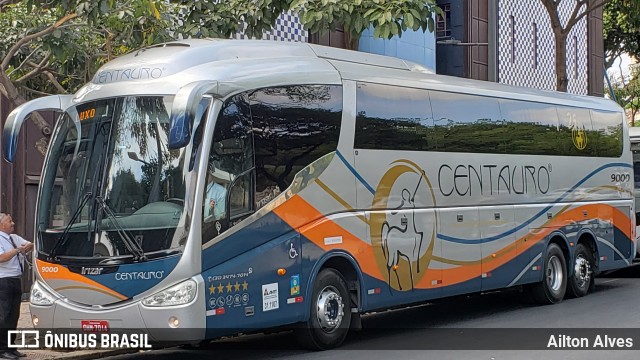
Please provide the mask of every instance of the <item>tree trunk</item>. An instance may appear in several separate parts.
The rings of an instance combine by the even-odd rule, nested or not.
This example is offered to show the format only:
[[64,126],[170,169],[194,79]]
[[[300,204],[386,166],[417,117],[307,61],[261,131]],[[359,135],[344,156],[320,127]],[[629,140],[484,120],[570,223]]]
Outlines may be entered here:
[[554,28],[555,46],[555,58],[556,76],[557,80],[556,85],[556,90],[558,91],[567,92],[568,82],[567,70],[566,55],[566,44],[567,36],[562,31],[558,31]]
[[360,36],[355,36],[349,31],[344,29],[344,33],[345,43],[348,49],[357,51],[359,47],[359,42]]

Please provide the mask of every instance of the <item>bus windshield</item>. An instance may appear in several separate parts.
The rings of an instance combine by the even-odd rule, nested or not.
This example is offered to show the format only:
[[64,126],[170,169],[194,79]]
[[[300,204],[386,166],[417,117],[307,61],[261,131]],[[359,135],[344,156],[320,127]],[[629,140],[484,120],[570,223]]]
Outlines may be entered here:
[[51,143],[49,156],[45,165],[37,221],[39,252],[52,258],[69,258],[100,259],[117,257],[139,259],[171,253],[181,247],[181,231],[177,232],[184,206],[185,188],[183,169],[184,163],[184,149],[168,150],[167,143],[172,97],[137,97],[131,96],[96,101],[82,104],[64,113],[59,120]]

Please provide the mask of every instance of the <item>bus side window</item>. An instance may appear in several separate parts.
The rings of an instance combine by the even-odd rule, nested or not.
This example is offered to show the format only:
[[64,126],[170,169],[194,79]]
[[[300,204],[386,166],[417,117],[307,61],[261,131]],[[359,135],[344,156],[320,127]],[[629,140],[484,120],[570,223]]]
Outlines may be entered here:
[[623,122],[622,114],[618,112],[607,112],[599,110],[590,110],[591,117],[596,143],[597,156],[602,157],[618,157],[622,154],[623,146],[622,136]]
[[500,107],[497,99],[483,96],[438,91],[432,90],[430,94],[430,102],[433,113],[434,125],[432,136],[434,145],[433,151],[446,152],[507,153],[507,146],[510,136],[506,130],[506,126],[501,118]]
[[594,129],[592,123],[590,113],[588,109],[564,106],[557,106],[557,114],[559,122],[559,136],[558,140],[559,148],[558,155],[569,156],[597,156],[597,133]]
[[433,136],[433,120],[429,103],[429,94],[428,90],[371,83],[358,83],[356,93],[356,128],[354,142],[354,147],[358,149],[423,151],[436,150],[437,146]]
[[225,231],[241,218],[254,211],[251,206],[253,194],[250,184],[254,171],[254,157],[250,110],[247,99],[245,94],[239,94],[226,101],[218,116],[214,131],[212,144],[209,150],[207,178],[204,191],[203,208],[202,236],[203,242],[210,241]]
[[340,131],[342,108],[342,90],[341,86],[317,85],[302,85],[296,86],[260,89],[251,94],[250,99],[255,142],[256,180],[256,194],[255,203],[256,209],[263,207],[285,191],[291,193],[302,190],[302,186],[294,188],[292,186],[295,175],[323,156],[336,150]]
[[505,136],[502,140],[505,145],[506,154],[545,155],[556,155],[560,154],[559,140],[559,123],[556,108],[554,105],[521,101],[517,100],[501,99],[499,101],[502,119],[507,131],[503,133]]

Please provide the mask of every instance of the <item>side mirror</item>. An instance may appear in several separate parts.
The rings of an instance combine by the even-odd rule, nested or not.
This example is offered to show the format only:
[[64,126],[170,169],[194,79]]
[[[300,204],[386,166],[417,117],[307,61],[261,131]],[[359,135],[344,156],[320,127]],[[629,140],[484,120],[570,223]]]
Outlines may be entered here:
[[13,110],[8,116],[3,131],[2,138],[4,158],[9,162],[13,162],[15,156],[17,145],[17,140],[24,120],[34,111],[47,110],[64,111],[72,101],[73,95],[52,95],[32,100],[21,105]]
[[217,88],[218,83],[215,81],[198,81],[186,85],[180,88],[176,95],[171,109],[170,120],[170,126],[168,144],[168,149],[178,149],[187,145],[191,139],[191,135],[198,105],[203,95]]

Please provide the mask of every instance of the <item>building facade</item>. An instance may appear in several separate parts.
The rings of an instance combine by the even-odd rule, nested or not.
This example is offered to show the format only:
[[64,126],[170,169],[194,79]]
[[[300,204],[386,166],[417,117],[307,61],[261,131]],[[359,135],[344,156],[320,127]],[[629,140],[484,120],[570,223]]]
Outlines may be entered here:
[[[549,90],[556,90],[555,59],[555,42],[547,11],[539,0],[437,0],[438,5],[445,11],[445,16],[439,18],[436,36],[436,65],[437,73],[498,82],[513,85]],[[604,87],[602,24],[602,10],[598,9],[580,20],[569,33],[566,46],[568,87],[568,92],[577,94],[602,96]],[[562,1],[560,11],[561,21],[566,22],[574,8],[575,1]]]
[[[371,28],[363,33],[359,45],[360,51],[392,56],[418,63],[440,74],[499,82],[506,84],[552,90],[556,89],[555,60],[555,43],[548,14],[540,0],[436,0],[444,15],[436,18],[436,32],[408,31],[401,36],[386,40],[374,38]],[[603,96],[604,84],[604,53],[602,35],[602,10],[598,9],[579,21],[569,33],[566,43],[568,92],[577,94]],[[295,14],[287,13],[279,18],[272,32],[264,34],[263,39],[308,42],[337,47],[345,47],[344,36],[340,30],[331,33],[307,35]],[[564,23],[574,9],[575,0],[561,1],[561,19]],[[240,34],[237,38],[245,38]]]

